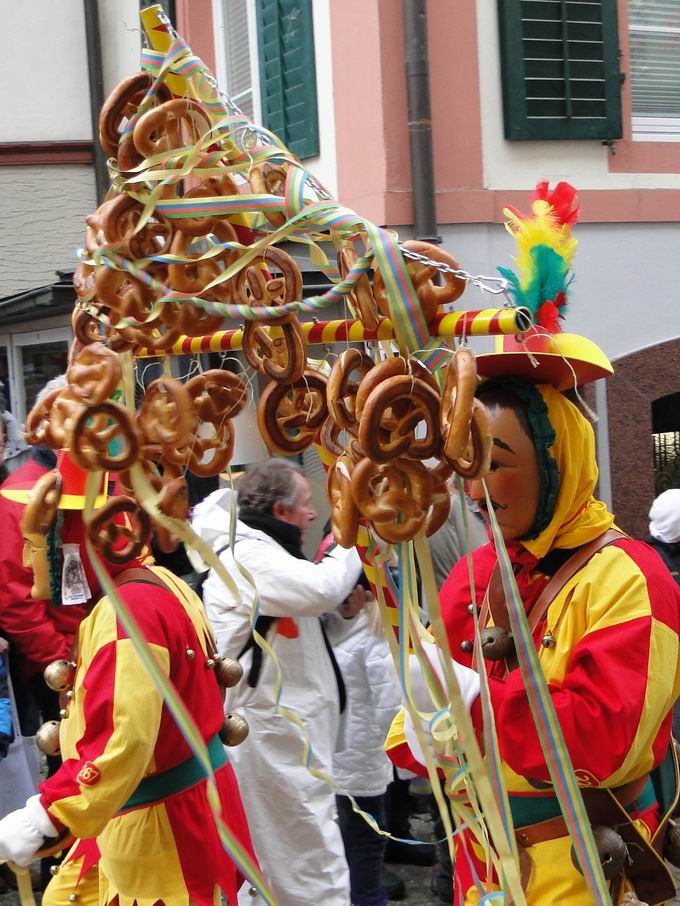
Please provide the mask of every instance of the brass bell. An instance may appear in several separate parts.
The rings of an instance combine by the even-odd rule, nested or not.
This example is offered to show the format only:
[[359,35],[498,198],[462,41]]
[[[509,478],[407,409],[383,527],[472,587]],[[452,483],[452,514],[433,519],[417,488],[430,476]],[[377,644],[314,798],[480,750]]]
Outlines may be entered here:
[[67,898],[69,903],[75,903],[79,900],[77,894],[72,893]]
[[[622,837],[613,829],[609,827],[599,825],[592,828],[593,836],[597,849],[605,879],[610,881],[619,876],[629,860],[628,848]],[[579,872],[583,873],[574,849],[572,845],[571,852],[572,862]]]
[[498,626],[485,628],[480,635],[482,652],[483,656],[486,660],[495,661],[506,660],[514,654],[515,647],[512,635],[505,629]]
[[187,647],[185,651],[185,656],[186,654],[187,659],[192,660],[195,656],[195,651],[192,649]]
[[241,744],[247,737],[249,733],[249,728],[245,719],[240,714],[227,714],[222,728],[219,732],[219,736],[224,745],[231,747]]
[[206,669],[214,669],[216,665],[216,663],[214,659],[213,658],[209,658],[205,661],[205,665]]
[[67,708],[63,708],[59,711],[59,715],[61,719],[65,719],[68,717],[68,713],[69,713]]
[[57,875],[59,871],[59,866],[57,865],[51,865],[49,869],[50,873],[53,877]]
[[36,733],[36,743],[39,750],[45,755],[49,757],[60,755],[59,726],[59,722],[55,720],[51,720],[44,723],[39,727]]
[[542,646],[546,648],[551,648],[555,646],[555,640],[552,634],[549,631],[542,637],[541,642]]
[[461,650],[465,653],[469,653],[473,651],[474,645],[471,640],[464,640],[460,646]]
[[234,659],[225,657],[218,661],[215,668],[215,673],[218,683],[225,688],[230,688],[238,684],[243,675],[243,669],[239,661]]
[[75,670],[72,663],[66,660],[60,659],[49,664],[44,671],[44,678],[47,685],[52,690],[60,693],[69,690],[73,684]]

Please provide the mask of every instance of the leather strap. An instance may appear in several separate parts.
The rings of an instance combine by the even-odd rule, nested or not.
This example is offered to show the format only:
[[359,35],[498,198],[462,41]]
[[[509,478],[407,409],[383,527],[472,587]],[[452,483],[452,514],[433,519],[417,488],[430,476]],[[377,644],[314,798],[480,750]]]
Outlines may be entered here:
[[[589,561],[597,553],[606,547],[628,536],[616,529],[610,529],[577,550],[557,571],[546,584],[527,616],[529,628],[532,633],[545,616],[550,606],[562,589]],[[479,627],[486,628],[490,613],[495,625],[509,631],[510,625],[500,573],[499,565],[497,563],[490,579],[479,616]],[[508,672],[518,666],[517,658],[513,656],[505,661]]]
[[168,591],[171,591],[159,576],[149,569],[142,567],[132,567],[118,574],[115,578],[115,585],[119,587],[125,584],[132,583],[141,583],[153,585]]

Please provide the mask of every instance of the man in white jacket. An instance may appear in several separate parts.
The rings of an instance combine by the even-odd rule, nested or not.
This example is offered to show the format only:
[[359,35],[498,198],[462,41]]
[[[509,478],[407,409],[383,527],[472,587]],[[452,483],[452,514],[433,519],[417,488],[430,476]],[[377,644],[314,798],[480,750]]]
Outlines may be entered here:
[[[311,744],[311,767],[330,774],[340,715],[345,699],[344,685],[319,618],[342,603],[354,591],[362,568],[356,551],[338,547],[318,565],[306,560],[300,548],[306,528],[316,516],[307,481],[289,461],[275,458],[252,467],[241,481],[238,492],[238,516],[234,547],[221,550],[220,558],[238,585],[242,600],[237,601],[214,572],[210,572],[203,586],[203,596],[221,656],[239,657],[246,673],[242,682],[227,693],[226,709],[243,711],[251,728],[246,742],[229,752],[237,775],[256,853],[279,906],[298,906],[302,903],[349,906],[349,880],[343,845],[337,822],[334,790],[305,767],[304,737],[299,727],[277,712],[276,700],[276,664],[253,643],[249,616],[256,591],[236,563],[249,572],[259,595],[258,628],[275,652],[282,674],[280,704],[294,713],[304,724]],[[229,521],[218,491],[197,508],[193,527],[218,550],[228,545]],[[215,516],[221,521],[222,533],[215,532]],[[249,897],[242,902],[258,903]]]

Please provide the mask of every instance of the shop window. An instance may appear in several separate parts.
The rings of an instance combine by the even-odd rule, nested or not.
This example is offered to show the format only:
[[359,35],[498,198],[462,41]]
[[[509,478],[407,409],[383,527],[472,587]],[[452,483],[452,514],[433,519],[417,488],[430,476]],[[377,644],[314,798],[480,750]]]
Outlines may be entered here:
[[505,138],[509,140],[576,139],[617,139],[622,135],[618,33],[616,4],[613,0],[498,0]]
[[653,401],[652,406],[652,434],[655,480],[655,491],[657,495],[670,488],[680,488],[680,391]]

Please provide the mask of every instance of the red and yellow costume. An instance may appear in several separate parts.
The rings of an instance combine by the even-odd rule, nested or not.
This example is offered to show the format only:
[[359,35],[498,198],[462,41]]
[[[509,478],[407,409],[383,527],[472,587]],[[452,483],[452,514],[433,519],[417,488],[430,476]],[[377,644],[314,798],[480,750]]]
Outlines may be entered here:
[[[187,781],[186,763],[192,763],[190,750],[117,618],[110,600],[102,598],[80,628],[76,678],[67,715],[61,725],[62,768],[40,786],[41,800],[55,825],[63,825],[80,838],[96,838],[101,857],[99,865],[99,903],[115,901],[122,906],[162,904],[166,906],[212,906],[220,891],[235,905],[240,878],[223,849],[207,803],[205,780]],[[240,842],[252,853],[246,821],[233,772],[217,734],[223,724],[222,695],[212,670],[205,664],[215,649],[200,600],[180,581],[161,567],[152,568],[168,589],[139,580],[120,585],[119,594],[137,623],[165,675],[171,680],[212,752],[223,818]],[[161,781],[150,790],[148,778],[153,774]],[[48,902],[59,902],[47,889]]]
[[[539,659],[580,785],[616,788],[648,774],[664,757],[670,740],[671,708],[680,690],[678,636],[680,629],[680,593],[658,555],[644,543],[625,538],[601,550],[560,590],[534,632]],[[592,495],[597,479],[592,428],[570,403],[551,387],[539,386],[556,439],[551,451],[559,469],[559,489],[551,520],[535,539],[507,543],[525,610],[529,611],[555,569],[555,559],[603,534],[612,525],[613,517]],[[518,668],[506,674],[504,661],[485,661],[504,772],[516,826],[528,825],[549,817],[541,810],[552,791],[544,789],[551,781]],[[441,607],[453,658],[472,667],[472,655],[462,643],[474,637],[473,617],[468,608],[472,599],[480,606],[497,559],[493,544],[472,552],[475,588],[470,590],[466,560],[457,563],[441,591]],[[593,902],[582,875],[572,865],[568,835],[529,846],[534,869],[525,895],[532,906],[560,903],[583,906]],[[454,903],[469,906],[480,901],[468,860],[460,851],[455,870]],[[659,822],[656,800],[640,797],[633,812],[648,839]],[[387,743],[393,760],[401,766],[418,769],[396,725]],[[483,851],[465,834],[458,846],[466,846],[477,873],[488,890],[498,890],[491,878],[486,881]],[[481,737],[482,710],[477,698],[470,714]],[[547,632],[553,639],[549,648],[540,643]]]

